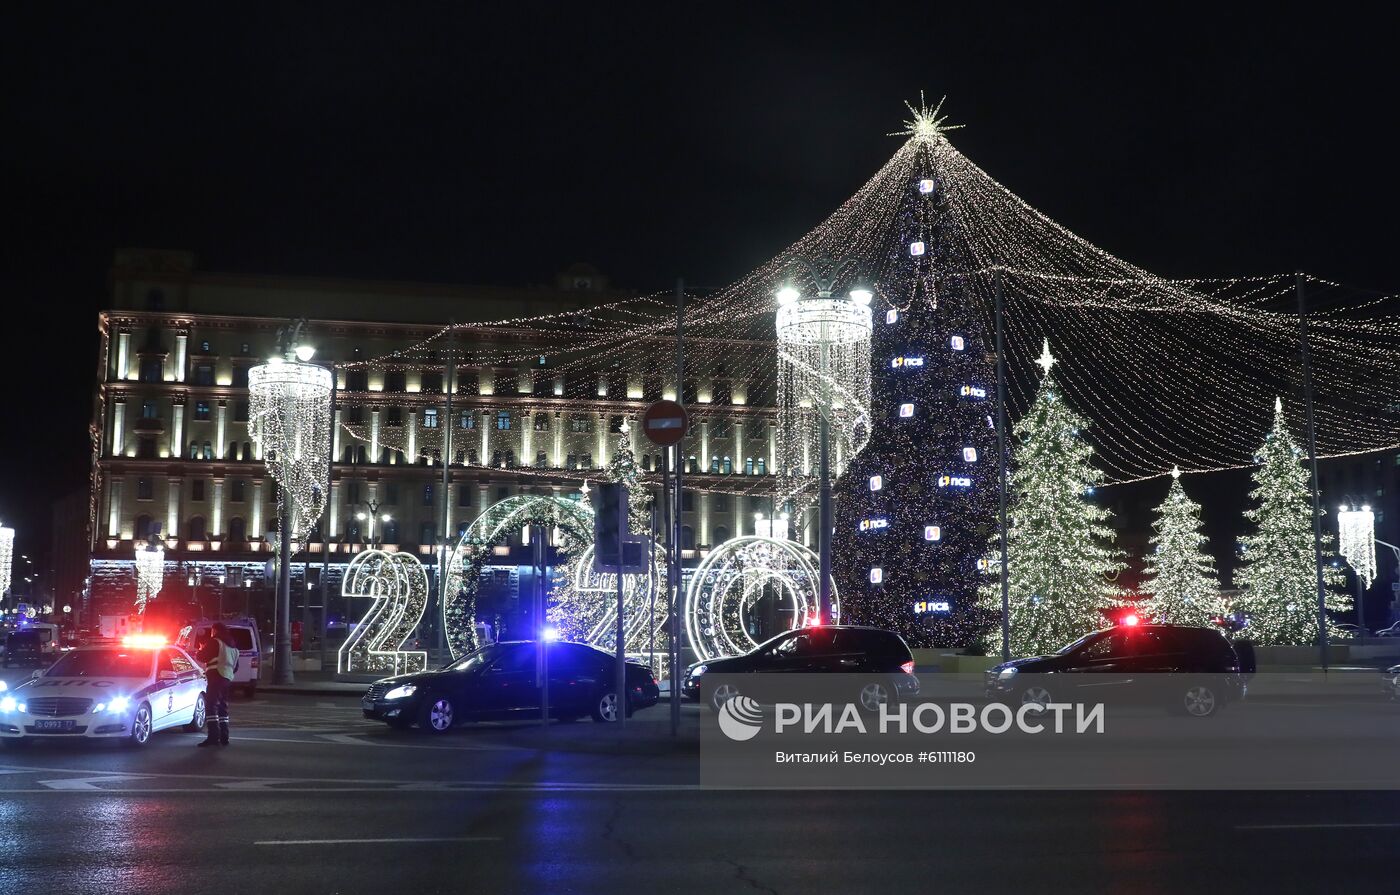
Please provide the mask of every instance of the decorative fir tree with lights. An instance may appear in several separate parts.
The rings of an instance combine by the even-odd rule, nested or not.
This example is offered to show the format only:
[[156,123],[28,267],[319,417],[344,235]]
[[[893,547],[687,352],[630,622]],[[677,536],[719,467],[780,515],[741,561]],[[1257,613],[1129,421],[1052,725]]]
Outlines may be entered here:
[[[1046,342],[1038,362],[1045,372],[1032,405],[1012,429],[1016,441],[1008,493],[1009,627],[1011,652],[1014,656],[1035,655],[1054,650],[1105,624],[1103,610],[1119,603],[1122,593],[1109,579],[1125,566],[1112,544],[1111,512],[1089,499],[1100,476],[1091,463],[1093,450],[1082,435],[1090,423],[1067,405],[1050,372],[1055,361]],[[986,566],[994,574],[981,590],[986,608],[999,614],[1001,608],[999,540],[992,537],[993,553]]]
[[[1247,637],[1261,644],[1299,645],[1317,643],[1317,571],[1309,477],[1302,463],[1303,453],[1287,430],[1281,399],[1276,399],[1273,426],[1256,458],[1259,464],[1252,477],[1254,487],[1249,496],[1257,504],[1244,514],[1255,526],[1254,532],[1242,539],[1242,565],[1235,578],[1242,593],[1233,607],[1248,617]],[[1334,613],[1350,609],[1353,601],[1343,593],[1334,592],[1344,578],[1338,569],[1325,565],[1326,608]],[[1331,548],[1331,536],[1324,536],[1322,548]]]
[[616,449],[606,471],[607,481],[621,484],[628,489],[628,501],[629,529],[634,533],[642,533],[650,531],[650,518],[651,496],[647,489],[639,483],[639,472],[630,436],[630,427],[624,420]]
[[982,266],[968,252],[946,192],[941,164],[950,150],[935,115],[917,113],[910,133],[916,140],[904,192],[893,215],[893,238],[873,275],[878,296],[872,339],[872,431],[868,445],[845,471],[837,487],[833,568],[846,622],[892,628],[914,646],[961,646],[974,642],[990,620],[978,607],[979,563],[996,518],[997,491],[996,433],[989,416],[995,403],[995,374],[986,329],[985,285],[966,273]]
[[1145,608],[1154,621],[1186,625],[1208,625],[1223,610],[1214,560],[1206,549],[1209,540],[1202,530],[1201,506],[1187,496],[1181,483],[1179,469],[1173,468],[1172,483],[1164,500],[1155,510],[1154,534],[1150,542],[1152,549],[1145,572],[1144,589],[1153,596]]

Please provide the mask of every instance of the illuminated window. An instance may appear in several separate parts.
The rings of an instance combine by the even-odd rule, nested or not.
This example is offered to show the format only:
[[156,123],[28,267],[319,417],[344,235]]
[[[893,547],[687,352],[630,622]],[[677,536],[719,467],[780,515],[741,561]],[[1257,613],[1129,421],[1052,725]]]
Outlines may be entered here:
[[426,408],[423,413],[423,427],[429,429],[434,429],[438,428],[438,410],[435,408]]

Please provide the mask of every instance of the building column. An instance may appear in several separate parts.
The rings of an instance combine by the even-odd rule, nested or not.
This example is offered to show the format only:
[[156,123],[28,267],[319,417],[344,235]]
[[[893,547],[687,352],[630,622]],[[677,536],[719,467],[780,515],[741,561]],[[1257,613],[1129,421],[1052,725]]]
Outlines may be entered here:
[[[247,536],[251,539],[262,539],[265,535],[262,518],[264,505],[263,490],[264,486],[262,480],[256,480],[253,484],[252,513],[251,526]],[[330,506],[333,520],[335,511],[334,496],[335,484],[332,485],[331,501]]]
[[181,479],[176,477],[169,477],[167,484],[167,517],[165,529],[166,537],[177,537],[180,517],[179,509],[181,492]]
[[596,440],[595,462],[598,468],[603,468],[607,466],[606,450],[607,442],[608,418],[607,414],[599,413],[595,442]]
[[114,372],[116,380],[127,380],[131,378],[129,374],[130,354],[130,332],[117,332],[116,368]]
[[125,419],[126,405],[125,398],[114,398],[112,405],[112,429],[111,456],[119,457],[124,455],[125,435]]
[[213,490],[211,506],[211,525],[208,533],[211,540],[221,535],[224,506],[223,496],[224,492],[224,479],[216,476],[213,480]]
[[481,426],[480,459],[483,466],[491,466],[490,444],[491,440],[490,434],[492,421],[490,409],[482,409]]
[[700,461],[702,472],[708,472],[710,468],[709,423],[707,419],[700,420]]
[[333,442],[332,450],[334,462],[342,462],[341,449],[341,433],[342,417],[343,411],[339,408],[334,408]]
[[698,492],[699,502],[699,522],[697,544],[711,544],[709,523],[710,501],[710,494],[706,492]]
[[745,451],[746,447],[744,435],[744,424],[736,420],[733,425],[735,455],[734,460],[736,473],[744,474],[747,468],[745,465],[747,458]]
[[406,456],[407,462],[411,465],[416,465],[418,461],[417,448],[417,419],[418,415],[416,410],[411,410],[408,414],[408,428],[406,444]]
[[478,513],[484,513],[489,507],[489,483],[484,481],[478,481]]
[[117,538],[121,536],[120,527],[122,503],[123,478],[119,476],[109,478],[107,487],[108,509],[108,523],[107,527],[108,537]]
[[778,472],[777,455],[777,422],[770,422],[768,425],[768,459],[767,470],[770,475],[776,475]]
[[733,535],[735,537],[743,536],[745,531],[745,503],[742,495],[736,494],[732,495],[733,503],[734,530]]
[[376,464],[380,462],[380,437],[381,411],[377,409],[371,411],[370,446],[370,462]]
[[562,468],[564,464],[563,442],[564,440],[563,421],[561,412],[555,412],[552,419],[553,429],[553,456],[552,465],[556,468]]
[[216,407],[216,418],[215,457],[223,461],[226,457],[226,444],[227,400],[219,400]]
[[186,381],[186,370],[188,333],[176,333],[173,365],[174,381],[182,383]]
[[520,440],[521,450],[520,463],[524,466],[533,466],[533,420],[532,415],[529,411],[525,411],[520,414],[521,428]]
[[184,422],[185,405],[181,403],[183,399],[178,399],[172,406],[172,430],[170,446],[170,456],[174,458],[183,458]]

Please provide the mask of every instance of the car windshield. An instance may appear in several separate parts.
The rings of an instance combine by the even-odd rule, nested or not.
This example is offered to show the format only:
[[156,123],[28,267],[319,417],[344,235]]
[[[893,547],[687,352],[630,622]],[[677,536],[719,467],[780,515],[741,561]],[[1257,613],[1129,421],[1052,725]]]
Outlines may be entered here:
[[496,658],[502,648],[494,644],[491,644],[480,648],[463,656],[447,666],[443,670],[459,671],[474,670],[488,664]]
[[1082,647],[1087,646],[1091,641],[1095,640],[1106,632],[1101,631],[1096,631],[1085,635],[1073,642],[1056,651],[1056,655],[1067,655],[1076,651]]
[[69,653],[57,661],[45,674],[51,677],[145,677],[150,674],[152,652],[145,650],[113,650],[80,650]]

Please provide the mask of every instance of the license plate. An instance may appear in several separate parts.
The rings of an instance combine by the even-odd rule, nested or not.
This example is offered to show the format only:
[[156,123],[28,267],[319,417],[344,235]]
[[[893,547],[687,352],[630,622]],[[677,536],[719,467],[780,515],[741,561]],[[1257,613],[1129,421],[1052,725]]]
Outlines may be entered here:
[[34,726],[36,730],[45,731],[71,731],[76,723],[72,720],[43,720],[35,719]]

